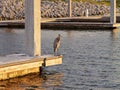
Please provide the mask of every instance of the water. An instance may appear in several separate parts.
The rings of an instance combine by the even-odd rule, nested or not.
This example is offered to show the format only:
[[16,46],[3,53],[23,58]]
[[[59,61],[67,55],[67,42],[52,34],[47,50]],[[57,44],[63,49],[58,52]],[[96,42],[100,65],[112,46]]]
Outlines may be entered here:
[[[70,30],[71,31],[63,30],[42,30],[42,55],[47,54],[53,54],[53,42],[55,37],[59,34],[63,35],[62,36],[60,49],[59,49],[58,53],[63,55],[63,64],[61,65],[49,67],[46,69],[50,72],[55,72],[54,74],[48,75],[47,80],[41,80],[37,74],[33,75],[31,75],[21,78],[16,79],[12,81],[7,81],[1,84],[2,85],[4,84],[12,88],[14,89],[16,88],[11,86],[17,85],[17,90],[120,90],[120,34],[119,29],[113,30],[115,31],[105,30],[106,31],[101,30],[97,31],[98,30],[86,30],[82,31]],[[5,28],[0,30],[0,55],[5,55],[13,53],[24,53],[25,47],[25,37],[24,30],[22,29],[12,29],[10,30]],[[4,83],[9,83],[10,85],[6,84]],[[15,83],[20,82],[17,84]]]

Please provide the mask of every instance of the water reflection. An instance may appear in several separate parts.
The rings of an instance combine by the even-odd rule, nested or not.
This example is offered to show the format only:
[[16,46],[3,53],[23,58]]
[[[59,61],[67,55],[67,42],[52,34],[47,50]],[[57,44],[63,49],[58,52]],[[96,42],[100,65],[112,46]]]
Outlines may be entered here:
[[119,39],[118,38],[120,34],[120,28],[116,28],[118,29],[113,29],[112,34],[113,40]]
[[[29,89],[34,87],[34,89],[47,90],[120,90],[120,34],[119,29],[115,29],[117,30],[110,31],[106,30],[107,31],[98,30],[100,31],[94,30],[96,31],[79,31],[71,30],[73,31],[46,30],[42,30],[42,54],[53,54],[53,43],[54,39],[58,34],[62,34],[61,45],[59,51],[63,56],[63,63],[62,65],[49,67],[48,70],[52,71],[53,70],[58,71],[58,74],[53,74],[52,77],[51,75],[47,81],[43,81],[35,75],[31,76],[32,75],[28,76],[32,78],[28,79],[26,79],[27,77],[24,78],[20,81],[28,81],[24,83],[23,82],[18,84],[21,90],[21,88],[24,90],[25,88]],[[11,47],[14,46],[13,51],[16,51],[20,53],[20,50],[23,51],[25,47],[24,46],[24,30],[15,30],[14,28],[14,32],[10,33],[2,32],[4,31],[0,30],[0,41],[0,52],[3,53],[11,53],[7,47],[8,46],[7,42],[11,42],[15,44],[10,44]],[[7,44],[5,47],[3,43]],[[6,52],[4,52],[6,48],[7,48]],[[64,75],[60,74],[63,73]]]
[[14,29],[3,28],[1,29],[0,30],[0,55],[4,55],[16,53],[23,53],[24,51],[24,39],[25,35],[24,37],[24,31],[22,30],[18,30],[18,31]]
[[6,28],[3,30],[7,33],[14,33],[15,31],[11,28]]
[[120,46],[119,48],[120,42],[120,28],[116,29],[115,28],[112,32],[112,38],[111,51],[111,58],[114,60],[119,60],[120,56],[120,52],[119,54],[120,50]]
[[35,74],[30,74],[26,76],[12,79],[4,81],[0,81],[0,90],[2,89],[3,90],[57,90],[57,89],[62,83],[61,78],[62,80],[63,75],[59,73],[54,74],[50,75],[47,76],[47,80],[42,80],[44,79],[40,78],[38,73],[33,73]]
[[72,36],[74,32],[71,30],[69,31],[67,31],[68,36],[67,34],[68,38],[72,38]]

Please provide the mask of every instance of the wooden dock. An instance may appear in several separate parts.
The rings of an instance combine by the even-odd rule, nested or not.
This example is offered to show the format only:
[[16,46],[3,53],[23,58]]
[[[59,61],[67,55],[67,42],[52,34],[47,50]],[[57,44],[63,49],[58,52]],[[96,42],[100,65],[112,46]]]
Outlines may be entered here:
[[46,23],[42,23],[42,28],[44,29],[48,28],[46,29],[52,28],[50,29],[55,29],[55,27],[58,29],[113,29],[119,27],[120,27],[120,23],[113,24],[107,23],[102,23],[88,22],[48,22]]
[[45,61],[46,66],[50,66],[62,64],[62,56],[54,56],[50,55],[38,57],[30,57],[22,55],[9,55],[5,57],[0,57],[0,60],[4,62],[0,62],[0,80],[3,80],[12,78],[25,75],[31,73],[39,72],[41,70],[39,70],[42,65],[42,63],[44,63]]
[[[117,17],[117,23],[113,24],[110,23],[110,18],[108,17],[86,17],[88,18],[84,17],[73,17],[69,18],[71,17],[67,17],[65,18],[50,18],[52,19],[48,18],[48,19],[46,18],[42,19],[41,24],[42,29],[113,29],[119,27],[120,27],[120,17]],[[0,27],[11,27],[24,28],[24,24],[25,24],[24,20],[10,20],[6,21],[0,21]]]

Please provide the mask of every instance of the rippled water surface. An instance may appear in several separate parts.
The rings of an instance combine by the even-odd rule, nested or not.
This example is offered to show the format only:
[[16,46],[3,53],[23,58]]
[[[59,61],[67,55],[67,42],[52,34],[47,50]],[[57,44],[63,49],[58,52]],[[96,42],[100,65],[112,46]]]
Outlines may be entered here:
[[[63,55],[63,64],[57,66],[47,67],[48,72],[57,72],[49,76],[48,74],[48,80],[40,80],[42,79],[38,77],[40,75],[31,75],[27,77],[20,78],[21,81],[21,78],[24,82],[26,80],[27,83],[20,81],[22,82],[18,84],[19,89],[22,90],[120,90],[120,34],[119,29],[117,29],[112,31],[108,30],[102,31],[104,30],[98,30],[100,31],[94,30],[86,30],[82,31],[70,30],[63,30],[65,31],[59,30],[42,30],[42,55],[47,54],[53,54],[53,42],[55,37],[59,34],[63,35],[62,36],[60,49],[59,49],[58,53]],[[7,29],[3,28],[5,29],[0,29],[0,56],[15,53],[24,53],[25,47],[25,37],[24,30],[22,29]],[[30,83],[31,80],[33,84]],[[3,86],[4,83],[0,85]],[[13,88],[15,87],[10,87]],[[32,89],[29,88],[31,87]]]

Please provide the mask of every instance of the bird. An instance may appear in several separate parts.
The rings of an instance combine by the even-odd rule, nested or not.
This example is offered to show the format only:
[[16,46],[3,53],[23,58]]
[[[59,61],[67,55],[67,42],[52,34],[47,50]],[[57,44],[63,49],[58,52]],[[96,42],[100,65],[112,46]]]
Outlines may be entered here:
[[61,36],[62,35],[58,34],[57,38],[55,38],[53,45],[54,50],[54,54],[55,56],[60,46],[60,42]]

